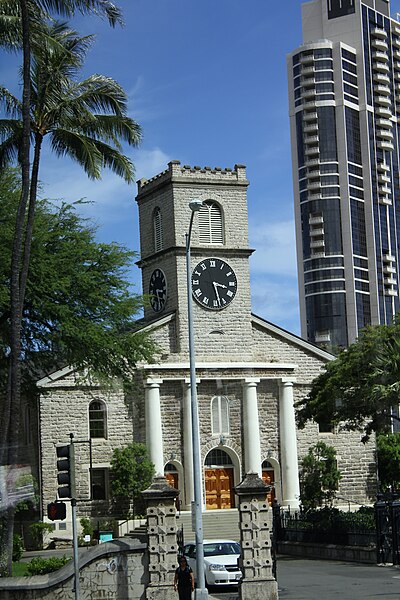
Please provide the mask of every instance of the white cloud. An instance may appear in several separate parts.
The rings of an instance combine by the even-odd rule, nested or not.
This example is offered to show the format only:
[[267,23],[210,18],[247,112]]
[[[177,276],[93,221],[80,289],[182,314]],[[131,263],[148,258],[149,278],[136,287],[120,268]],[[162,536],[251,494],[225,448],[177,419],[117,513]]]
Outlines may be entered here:
[[251,220],[249,227],[250,246],[257,249],[251,259],[251,268],[253,273],[257,274],[266,273],[292,277],[296,277],[296,257],[295,234],[294,222],[290,220],[278,222],[256,224]]
[[295,334],[300,335],[299,315],[299,308],[297,282],[295,278],[283,278],[279,280],[252,275],[251,278],[252,300],[252,309],[254,313],[271,322]]

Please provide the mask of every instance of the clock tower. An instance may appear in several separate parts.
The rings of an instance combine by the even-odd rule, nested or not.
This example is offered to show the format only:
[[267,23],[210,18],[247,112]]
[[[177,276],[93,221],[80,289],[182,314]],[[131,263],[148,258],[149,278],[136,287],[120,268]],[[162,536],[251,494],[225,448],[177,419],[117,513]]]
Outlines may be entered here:
[[137,200],[139,211],[141,254],[139,265],[142,271],[143,294],[149,294],[149,303],[145,310],[145,321],[150,323],[171,314],[175,314],[174,340],[171,344],[171,360],[175,360],[177,354],[186,355],[188,350],[187,295],[186,266],[186,235],[188,231],[191,215],[189,204],[192,200],[200,200],[203,204],[194,217],[191,240],[191,276],[196,352],[197,359],[212,357],[228,361],[237,360],[239,347],[242,360],[251,357],[251,311],[249,265],[249,257],[252,253],[248,241],[247,181],[245,166],[235,165],[234,169],[182,166],[179,161],[171,161],[167,170],[148,180],[139,180]]

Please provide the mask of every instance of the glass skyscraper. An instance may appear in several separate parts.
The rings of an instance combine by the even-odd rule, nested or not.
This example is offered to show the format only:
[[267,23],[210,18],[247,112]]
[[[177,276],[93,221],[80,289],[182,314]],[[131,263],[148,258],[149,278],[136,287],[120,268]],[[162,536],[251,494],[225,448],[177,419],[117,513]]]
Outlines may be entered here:
[[345,347],[356,340],[361,329],[368,324],[390,323],[399,308],[400,198],[399,166],[400,132],[400,23],[390,17],[390,5],[388,0],[316,0],[302,5],[303,44],[288,57],[289,90],[296,231],[302,337],[329,348]]

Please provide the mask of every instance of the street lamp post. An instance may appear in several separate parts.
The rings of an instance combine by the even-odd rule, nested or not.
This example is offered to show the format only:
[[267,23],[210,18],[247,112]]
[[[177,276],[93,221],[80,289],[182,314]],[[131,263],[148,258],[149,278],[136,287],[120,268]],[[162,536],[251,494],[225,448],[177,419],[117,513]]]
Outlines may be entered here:
[[203,532],[202,511],[202,497],[201,488],[202,484],[200,450],[199,421],[196,382],[195,355],[193,324],[193,311],[191,287],[190,246],[193,222],[195,213],[199,211],[203,203],[201,200],[194,200],[189,203],[191,214],[189,229],[186,235],[186,258],[187,280],[188,324],[189,348],[190,376],[191,402],[192,430],[192,448],[193,470],[194,492],[194,511],[195,531],[196,553],[196,579],[195,600],[208,600],[208,592],[205,585],[204,560]]

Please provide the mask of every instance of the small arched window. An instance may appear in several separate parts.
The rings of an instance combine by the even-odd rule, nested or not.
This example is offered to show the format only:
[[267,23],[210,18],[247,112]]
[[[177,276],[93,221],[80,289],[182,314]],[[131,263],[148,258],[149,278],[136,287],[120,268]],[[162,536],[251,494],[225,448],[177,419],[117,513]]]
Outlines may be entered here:
[[210,201],[203,202],[203,204],[199,212],[199,240],[201,244],[224,244],[222,209],[216,202]]
[[227,397],[218,395],[213,398],[212,397],[211,406],[212,433],[215,435],[218,434],[229,434],[230,430],[229,425],[229,401]]
[[153,218],[153,223],[154,245],[154,251],[157,252],[163,250],[163,241],[162,218],[161,209],[158,207],[154,209]]
[[106,425],[106,408],[104,403],[98,400],[95,400],[90,403],[89,408],[89,424],[90,438],[107,438]]

